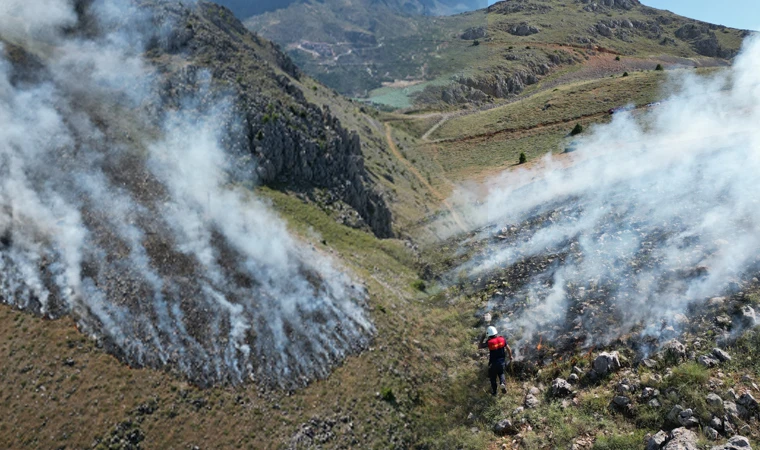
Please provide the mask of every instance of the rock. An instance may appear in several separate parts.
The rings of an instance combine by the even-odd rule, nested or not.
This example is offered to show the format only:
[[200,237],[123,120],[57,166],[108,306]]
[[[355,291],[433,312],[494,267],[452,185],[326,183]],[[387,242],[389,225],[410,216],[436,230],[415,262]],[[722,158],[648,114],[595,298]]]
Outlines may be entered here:
[[704,435],[710,440],[717,440],[718,436],[719,436],[718,431],[713,428],[709,426],[706,426],[703,431]]
[[464,40],[471,40],[482,39],[487,36],[487,31],[485,27],[481,26],[477,27],[473,27],[466,30],[460,37]]
[[659,395],[659,391],[650,387],[645,387],[642,391],[640,398],[643,401],[656,397]]
[[658,450],[662,448],[664,444],[668,441],[669,435],[664,431],[660,430],[660,431],[650,438],[647,442],[646,450]]
[[718,407],[722,406],[723,401],[720,396],[714,393],[711,393],[707,395],[706,400],[708,405],[712,407]]
[[671,433],[671,438],[667,443],[663,450],[698,450],[697,443],[698,438],[697,434],[684,428],[676,428]]
[[521,415],[524,411],[524,407],[521,406],[516,408],[512,411],[512,417]]
[[619,355],[617,351],[609,353],[603,352],[597,356],[593,363],[593,369],[598,375],[603,377],[610,373],[614,372],[621,367],[619,359]]
[[698,363],[708,368],[711,368],[717,366],[720,362],[719,360],[709,355],[702,355],[704,356],[700,356],[697,360]]
[[524,400],[524,406],[529,409],[532,409],[538,407],[540,403],[538,399],[532,394],[528,393],[530,394],[527,394]]
[[557,378],[552,382],[551,393],[552,397],[565,397],[572,394],[572,385],[565,380],[561,378]]
[[693,415],[693,411],[690,409],[685,409],[679,413],[678,421],[683,427],[688,428],[699,427],[699,420]]
[[517,36],[526,36],[538,33],[540,32],[540,29],[525,22],[515,25],[510,26],[507,30],[510,34]]
[[503,436],[509,434],[513,434],[517,431],[509,419],[503,419],[498,422],[493,426],[493,430],[496,435]]
[[568,380],[567,381],[572,384],[577,384],[579,381],[579,376],[574,373],[572,373],[568,378]]
[[676,404],[670,411],[667,416],[667,421],[672,424],[677,424],[681,412],[684,410],[682,406]]
[[657,367],[657,363],[655,360],[649,359],[643,359],[641,362],[642,365],[649,369],[653,369]]
[[757,410],[758,406],[758,403],[750,393],[745,393],[740,396],[736,402],[737,404],[742,406],[746,408],[751,411]]
[[721,430],[723,427],[722,421],[719,417],[713,416],[707,425],[717,430]]
[[681,360],[685,359],[686,355],[686,347],[679,341],[674,339],[667,342],[663,345],[663,352],[665,356],[674,359]]
[[743,414],[739,410],[736,403],[728,401],[724,401],[723,404],[724,410],[727,415],[732,418],[739,418]]
[[718,348],[714,348],[712,351],[712,355],[722,362],[724,362],[731,361],[731,357],[728,353],[723,350]]
[[669,437],[667,432],[660,430],[654,436],[650,437],[647,442],[647,446],[646,450],[657,450],[661,449],[663,445],[667,442]]
[[612,401],[617,407],[621,407],[621,408],[625,407],[631,403],[630,397],[619,395],[614,397]]
[[756,317],[756,313],[752,307],[748,305],[744,305],[741,309],[739,315],[739,319],[742,324],[747,327],[754,327],[757,321]]
[[662,405],[661,404],[655,397],[655,399],[651,399],[647,404],[651,407],[654,408],[658,408]]
[[735,392],[735,390],[731,388],[727,390],[727,396],[730,401],[734,401],[735,402],[738,398],[738,397]]
[[740,436],[733,436],[729,441],[722,445],[718,446],[714,446],[711,450],[751,450],[751,446],[749,441],[746,437]]

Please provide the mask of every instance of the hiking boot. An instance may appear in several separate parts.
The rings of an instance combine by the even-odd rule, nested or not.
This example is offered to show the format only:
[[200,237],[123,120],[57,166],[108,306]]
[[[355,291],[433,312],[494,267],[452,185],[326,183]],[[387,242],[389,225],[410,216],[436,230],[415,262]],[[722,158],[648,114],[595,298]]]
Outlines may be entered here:
[[507,389],[505,384],[503,383],[500,385],[502,393],[505,394],[507,393]]
[[492,391],[491,394],[492,396],[496,396],[497,394],[497,392],[496,391]]

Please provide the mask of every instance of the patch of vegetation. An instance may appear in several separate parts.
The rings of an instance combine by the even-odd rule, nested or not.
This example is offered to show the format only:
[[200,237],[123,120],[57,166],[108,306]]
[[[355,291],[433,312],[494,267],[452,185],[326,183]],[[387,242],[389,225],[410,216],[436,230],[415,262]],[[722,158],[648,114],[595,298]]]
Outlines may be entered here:
[[413,281],[411,285],[416,290],[424,293],[427,287],[426,284],[423,280],[419,279],[418,279],[414,281]]

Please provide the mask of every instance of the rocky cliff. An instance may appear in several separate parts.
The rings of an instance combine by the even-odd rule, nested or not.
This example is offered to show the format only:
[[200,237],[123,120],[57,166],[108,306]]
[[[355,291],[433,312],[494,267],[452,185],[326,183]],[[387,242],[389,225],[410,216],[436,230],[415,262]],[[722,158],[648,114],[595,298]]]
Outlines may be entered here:
[[[391,214],[383,200],[372,188],[367,178],[362,155],[360,138],[356,133],[345,129],[328,108],[308,103],[302,91],[301,72],[277,46],[249,32],[226,8],[202,1],[193,9],[174,2],[154,2],[160,9],[156,26],[170,29],[165,40],[155,42],[149,53],[152,60],[162,67],[164,80],[160,94],[162,101],[171,106],[182,98],[182,93],[195,91],[206,81],[202,74],[209,73],[212,86],[231,97],[241,121],[231,131],[229,145],[236,147],[237,151],[249,152],[255,159],[255,178],[259,183],[282,185],[298,190],[308,190],[315,187],[328,189],[356,210],[377,237],[392,237]],[[178,65],[175,58],[165,59],[172,56],[182,56]]]

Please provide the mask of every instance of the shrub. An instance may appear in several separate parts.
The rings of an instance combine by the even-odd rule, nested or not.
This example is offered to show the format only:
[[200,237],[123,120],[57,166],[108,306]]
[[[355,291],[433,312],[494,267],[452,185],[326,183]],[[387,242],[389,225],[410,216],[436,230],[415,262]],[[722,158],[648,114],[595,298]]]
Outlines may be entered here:
[[420,279],[418,279],[411,283],[413,288],[419,291],[424,292],[426,289],[426,285],[424,281]]
[[571,136],[575,136],[583,132],[583,126],[579,123],[577,123],[570,133]]
[[619,55],[615,57],[616,62],[617,61],[620,61],[621,59]]
[[396,399],[394,394],[392,388],[388,387],[383,387],[380,392],[382,400],[386,401],[390,403],[395,403]]
[[622,76],[624,77],[628,77],[629,75],[627,71],[625,72],[624,72]]
[[477,40],[474,40],[472,45],[475,46],[476,46],[480,45],[480,41],[476,39]]
[[517,164],[523,164],[527,162],[527,158],[524,152],[521,152],[519,156],[519,163]]
[[662,65],[661,64],[657,64],[656,68],[654,69],[657,71],[663,71],[664,69]]

